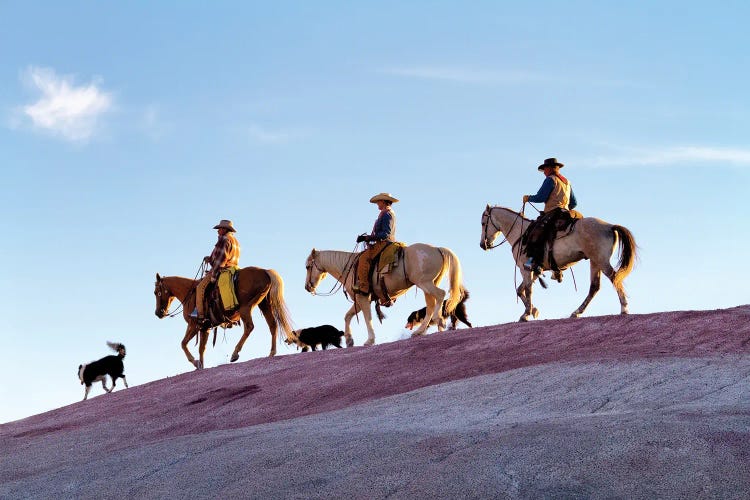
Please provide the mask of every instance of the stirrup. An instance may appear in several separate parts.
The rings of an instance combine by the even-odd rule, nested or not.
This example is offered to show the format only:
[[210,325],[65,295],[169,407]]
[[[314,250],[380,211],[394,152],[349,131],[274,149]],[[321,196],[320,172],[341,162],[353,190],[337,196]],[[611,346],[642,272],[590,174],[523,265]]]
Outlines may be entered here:
[[198,318],[198,311],[196,307],[190,314],[189,317],[194,318]]
[[533,258],[529,258],[523,265],[524,269],[530,271],[534,271],[535,269],[534,262]]

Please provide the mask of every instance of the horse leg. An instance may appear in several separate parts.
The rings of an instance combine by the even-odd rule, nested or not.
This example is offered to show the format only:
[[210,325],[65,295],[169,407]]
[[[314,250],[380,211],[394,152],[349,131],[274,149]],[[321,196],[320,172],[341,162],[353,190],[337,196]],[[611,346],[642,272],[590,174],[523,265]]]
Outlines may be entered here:
[[533,283],[529,274],[526,270],[522,271],[523,280],[517,289],[517,294],[521,299],[526,309],[519,319],[520,322],[526,322],[533,318],[535,319],[539,317],[539,312],[532,302],[532,287]]
[[204,358],[205,360],[205,352],[208,340],[210,335],[208,329],[202,329],[199,333],[199,362],[198,360],[199,365],[197,367],[201,370],[205,365]]
[[242,306],[240,309],[240,314],[244,328],[243,336],[239,340],[230,359],[230,362],[236,362],[239,358],[239,354],[245,342],[253,330],[254,326],[251,314],[251,306]]
[[271,347],[269,357],[275,356],[276,352],[278,326],[273,315],[272,307],[269,300],[265,299],[259,303],[259,307],[268,325],[271,336]]
[[181,346],[189,362],[197,369],[202,368],[196,361],[187,347],[189,342],[198,334],[198,330],[196,327],[189,325],[182,341]]
[[438,323],[442,321],[441,308],[445,295],[445,291],[436,286],[432,281],[421,283],[414,284],[423,291],[426,304],[426,308],[425,319],[420,326],[412,335],[412,337],[424,335],[432,322]]
[[369,297],[360,294],[356,294],[355,300],[363,315],[368,334],[368,338],[363,345],[368,346],[375,344],[375,336],[372,321],[372,317]]
[[611,281],[616,292],[617,292],[621,307],[621,314],[628,314],[628,303],[627,296],[624,289],[622,282],[616,283],[614,279],[616,273],[614,269],[610,265],[609,268],[604,270],[606,277]]
[[351,326],[350,326],[352,318],[355,316],[355,311],[357,307],[356,302],[347,312],[345,315],[345,331],[344,329],[346,342],[347,347],[354,347],[354,342],[351,333]]
[[[572,318],[580,317],[600,288],[601,276],[602,269],[599,267],[592,261],[590,264],[590,284],[589,293],[582,303],[571,315]],[[610,273],[607,275],[613,276],[614,272],[609,264],[606,265],[609,267]]]

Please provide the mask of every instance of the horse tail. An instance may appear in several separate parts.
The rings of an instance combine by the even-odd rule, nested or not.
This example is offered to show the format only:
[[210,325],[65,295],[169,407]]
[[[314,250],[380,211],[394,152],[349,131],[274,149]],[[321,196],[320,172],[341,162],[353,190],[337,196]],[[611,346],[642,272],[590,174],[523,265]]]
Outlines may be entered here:
[[270,303],[272,314],[278,327],[280,327],[283,336],[285,340],[294,337],[294,333],[290,318],[290,315],[286,304],[284,300],[284,282],[280,275],[273,269],[267,269],[266,271],[271,281],[271,287],[267,296]]
[[449,296],[445,308],[446,315],[452,314],[464,296],[465,290],[463,283],[463,276],[460,262],[455,254],[449,249],[442,247],[439,249],[443,255],[444,263],[444,267],[448,266],[450,268],[449,275],[449,281],[450,285],[449,292]]
[[614,275],[612,282],[615,287],[621,286],[622,282],[630,273],[634,267],[637,256],[637,247],[633,234],[626,228],[619,225],[615,225],[611,228],[618,238],[619,244],[620,256],[617,270]]

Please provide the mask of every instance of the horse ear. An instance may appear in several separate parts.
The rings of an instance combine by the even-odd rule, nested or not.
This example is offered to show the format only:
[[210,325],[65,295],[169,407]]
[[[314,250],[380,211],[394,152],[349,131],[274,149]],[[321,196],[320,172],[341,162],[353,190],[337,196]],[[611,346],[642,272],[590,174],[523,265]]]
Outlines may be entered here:
[[489,210],[490,208],[489,202],[486,207],[486,210]]
[[311,254],[314,258],[316,251],[316,250],[313,246],[311,253]]
[[157,281],[161,281],[161,278],[158,272],[156,274],[156,279]]

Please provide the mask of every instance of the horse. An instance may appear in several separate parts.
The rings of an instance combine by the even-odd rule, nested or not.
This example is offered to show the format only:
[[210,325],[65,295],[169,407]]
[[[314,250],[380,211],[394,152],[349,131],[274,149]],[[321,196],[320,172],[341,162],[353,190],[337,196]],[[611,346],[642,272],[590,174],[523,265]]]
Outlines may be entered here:
[[[284,300],[284,284],[280,275],[275,270],[252,267],[247,267],[238,270],[236,295],[239,302],[239,308],[236,315],[242,320],[244,332],[236,346],[230,360],[232,362],[239,360],[239,353],[254,327],[251,315],[252,309],[257,305],[265,318],[271,334],[271,350],[269,356],[276,355],[277,332],[280,327],[285,340],[294,334],[287,307]],[[156,308],[155,313],[159,319],[167,316],[170,305],[175,298],[182,303],[184,319],[188,326],[181,344],[183,350],[189,361],[199,370],[204,367],[204,355],[210,327],[201,328],[196,318],[189,316],[195,306],[196,298],[195,289],[199,281],[178,276],[162,277],[157,272],[155,287]],[[195,360],[187,346],[190,340],[200,333],[199,360]]]
[[[403,294],[414,285],[423,291],[427,309],[426,318],[421,327],[413,333],[411,337],[424,335],[430,324],[429,318],[433,318],[440,324],[445,324],[440,313],[446,292],[437,286],[449,271],[449,297],[446,308],[447,314],[452,314],[462,297],[463,279],[461,266],[457,257],[450,249],[419,243],[404,247],[402,260],[392,271],[384,275],[384,282],[390,298],[395,298]],[[368,338],[364,345],[368,346],[376,343],[372,322],[369,296],[354,292],[353,288],[356,269],[357,253],[331,250],[317,250],[313,248],[306,261],[306,276],[305,289],[314,295],[317,286],[328,273],[341,283],[348,295],[354,298],[354,303],[345,315],[345,335],[348,348],[353,346],[350,324],[351,320],[359,309],[363,312],[368,333]]]
[[[564,270],[583,259],[590,259],[590,285],[588,295],[580,306],[570,316],[579,318],[599,290],[602,272],[609,278],[619,298],[622,314],[628,314],[628,304],[623,282],[633,269],[637,255],[637,247],[632,233],[626,227],[611,224],[595,217],[587,217],[577,220],[570,232],[555,239],[552,254],[559,269]],[[540,312],[532,303],[532,286],[538,275],[526,270],[523,265],[526,259],[522,247],[521,240],[524,233],[532,221],[526,218],[522,214],[501,206],[492,206],[488,204],[482,215],[482,234],[479,246],[486,251],[500,245],[493,245],[498,234],[502,232],[505,236],[505,241],[510,242],[513,256],[523,279],[516,291],[526,307],[518,321],[527,321],[532,317],[537,318]],[[619,242],[619,261],[616,271],[610,263],[610,258]],[[543,270],[550,270],[548,258],[542,264]]]

